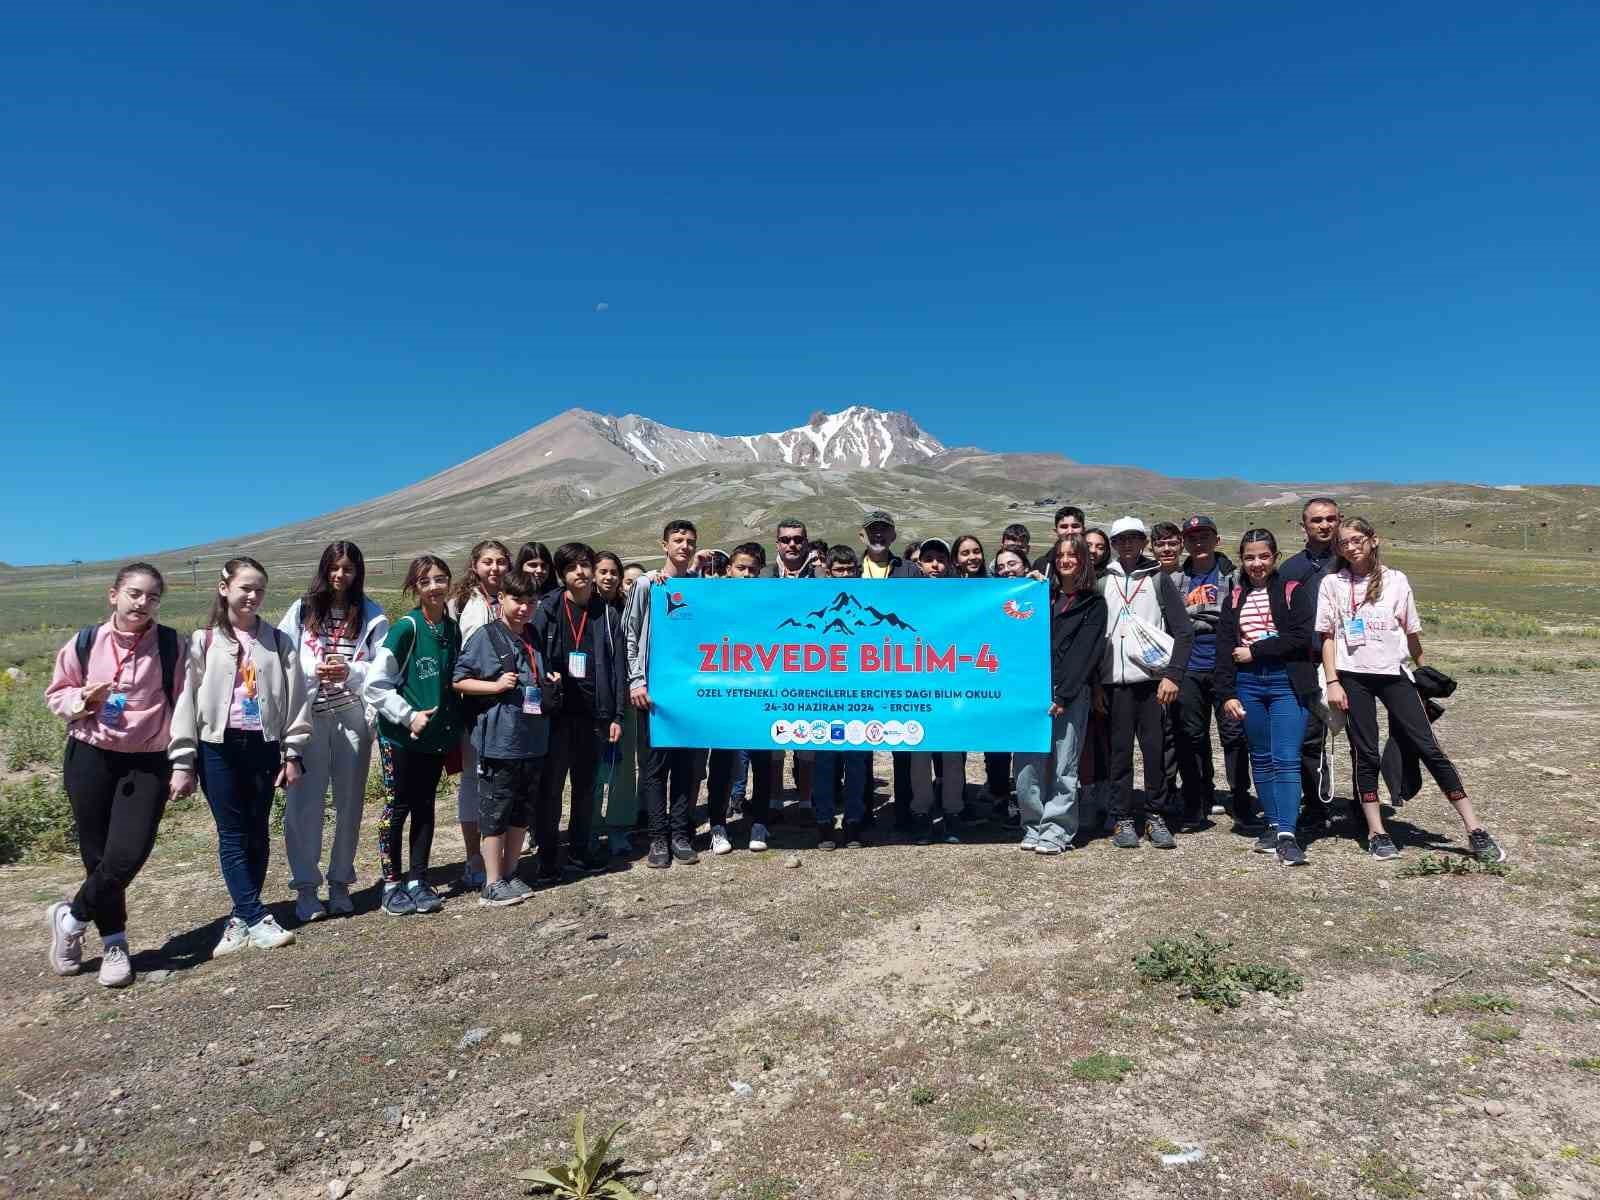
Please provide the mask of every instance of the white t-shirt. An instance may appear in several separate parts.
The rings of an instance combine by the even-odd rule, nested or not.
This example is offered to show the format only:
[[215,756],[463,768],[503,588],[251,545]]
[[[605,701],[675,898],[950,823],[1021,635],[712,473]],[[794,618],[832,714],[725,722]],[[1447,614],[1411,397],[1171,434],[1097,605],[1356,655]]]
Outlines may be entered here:
[[[1320,585],[1315,630],[1333,638],[1336,648],[1336,670],[1370,674],[1399,675],[1409,654],[1407,635],[1421,632],[1422,624],[1407,577],[1395,568],[1384,567],[1379,600],[1366,602],[1367,578],[1353,580],[1347,568],[1324,577]],[[1356,622],[1362,627],[1359,633],[1353,629]]]

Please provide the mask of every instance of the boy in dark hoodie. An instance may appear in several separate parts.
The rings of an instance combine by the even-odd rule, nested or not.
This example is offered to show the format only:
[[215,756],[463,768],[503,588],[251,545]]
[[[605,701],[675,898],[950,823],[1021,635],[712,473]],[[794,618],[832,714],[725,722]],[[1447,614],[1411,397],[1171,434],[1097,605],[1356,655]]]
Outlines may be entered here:
[[1182,781],[1183,820],[1188,826],[1202,823],[1216,803],[1210,728],[1214,712],[1222,749],[1233,818],[1241,827],[1254,823],[1255,803],[1249,794],[1250,780],[1248,749],[1242,725],[1224,714],[1212,678],[1216,665],[1216,637],[1222,609],[1238,579],[1234,563],[1224,554],[1217,552],[1218,530],[1212,517],[1196,513],[1183,522],[1182,535],[1187,554],[1174,577],[1194,629],[1194,641],[1174,709],[1179,771]]

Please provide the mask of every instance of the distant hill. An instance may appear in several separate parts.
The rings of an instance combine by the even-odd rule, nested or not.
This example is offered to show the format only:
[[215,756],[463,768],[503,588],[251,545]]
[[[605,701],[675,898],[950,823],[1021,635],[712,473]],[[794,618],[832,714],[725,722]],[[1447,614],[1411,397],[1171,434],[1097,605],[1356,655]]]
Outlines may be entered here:
[[[727,548],[744,539],[769,541],[778,518],[795,514],[817,535],[854,541],[863,512],[881,507],[896,516],[903,539],[976,531],[992,551],[1004,524],[1023,520],[1042,544],[1058,504],[1077,503],[1101,524],[1127,511],[1151,521],[1206,511],[1230,534],[1259,523],[1281,531],[1286,547],[1296,542],[1298,512],[1306,496],[1327,492],[1376,522],[1390,537],[1405,541],[1591,554],[1600,543],[1600,486],[1492,487],[1459,483],[1411,484],[1317,481],[1278,482],[1170,477],[1138,466],[1091,465],[1049,452],[997,453],[974,447],[947,448],[906,413],[859,406],[817,415],[799,428],[731,437],[673,428],[639,415],[615,417],[572,408],[490,450],[389,494],[312,519],[204,545],[158,551],[149,546],[127,548],[181,572],[194,557],[207,564],[242,550],[273,566],[300,571],[336,536],[360,542],[376,575],[389,575],[414,553],[429,549],[455,560],[479,537],[556,542],[577,538],[636,556],[658,555],[660,526],[669,515],[687,515],[699,524],[703,544]],[[0,567],[0,583],[70,578],[71,567]],[[79,571],[90,578],[104,565],[84,563]]]

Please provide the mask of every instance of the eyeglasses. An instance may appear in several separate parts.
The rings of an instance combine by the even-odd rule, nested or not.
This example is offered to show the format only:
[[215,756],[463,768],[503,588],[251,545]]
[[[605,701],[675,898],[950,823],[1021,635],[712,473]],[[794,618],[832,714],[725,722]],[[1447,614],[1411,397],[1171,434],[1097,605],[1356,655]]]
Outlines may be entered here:
[[1365,535],[1357,534],[1341,538],[1339,544],[1343,547],[1358,547],[1364,545],[1370,541],[1370,538]]

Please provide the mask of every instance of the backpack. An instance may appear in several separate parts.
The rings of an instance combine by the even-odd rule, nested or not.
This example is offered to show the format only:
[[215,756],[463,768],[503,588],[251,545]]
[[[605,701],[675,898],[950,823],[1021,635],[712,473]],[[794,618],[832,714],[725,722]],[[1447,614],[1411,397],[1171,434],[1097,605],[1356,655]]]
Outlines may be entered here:
[[[178,684],[178,665],[181,653],[179,636],[176,630],[159,623],[156,627],[162,678],[162,693],[170,707],[175,705],[177,698],[175,688]],[[99,630],[99,624],[82,627],[76,636],[74,646],[81,673],[87,679],[89,658]]]

